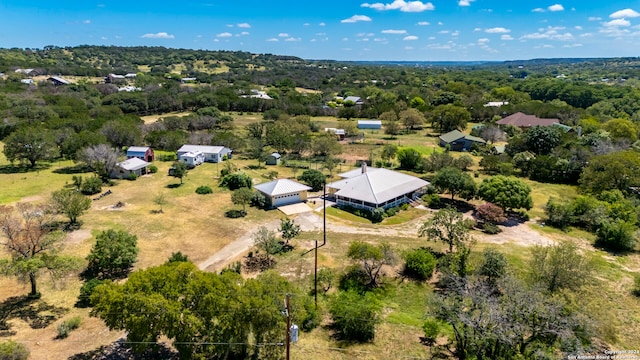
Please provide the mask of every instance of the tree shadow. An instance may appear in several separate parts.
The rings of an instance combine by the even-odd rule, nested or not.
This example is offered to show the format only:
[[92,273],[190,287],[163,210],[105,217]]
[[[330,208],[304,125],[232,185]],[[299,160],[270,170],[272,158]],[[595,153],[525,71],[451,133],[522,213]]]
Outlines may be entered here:
[[0,336],[10,336],[15,333],[7,322],[12,319],[20,319],[24,321],[33,329],[40,329],[45,328],[68,312],[67,308],[50,305],[38,298],[25,295],[21,296],[11,297],[0,303]]
[[53,170],[52,172],[58,174],[73,174],[90,173],[92,172],[91,168],[85,165],[81,164],[77,164],[77,165],[65,167]]
[[125,339],[122,338],[108,345],[99,346],[99,348],[82,353],[76,354],[68,358],[68,360],[91,360],[98,359],[121,360],[175,360],[179,359],[178,353],[169,346],[163,343],[154,345],[152,346],[141,354],[134,353],[131,347],[130,347]]
[[33,167],[22,165],[16,165],[10,164],[8,165],[4,165],[0,166],[0,174],[15,174],[22,173],[37,172],[43,170],[49,169],[51,165],[49,164],[37,164]]
[[169,189],[174,189],[179,187],[183,184],[178,183],[176,184],[168,184],[166,187]]

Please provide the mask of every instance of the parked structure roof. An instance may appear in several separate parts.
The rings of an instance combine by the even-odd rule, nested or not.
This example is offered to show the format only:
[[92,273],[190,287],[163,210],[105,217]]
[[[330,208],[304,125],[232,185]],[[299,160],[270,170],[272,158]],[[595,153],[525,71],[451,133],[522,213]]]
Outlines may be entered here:
[[119,163],[117,163],[117,166],[121,167],[123,169],[130,171],[138,170],[146,167],[150,165],[150,163],[145,161],[138,158],[131,158]]
[[311,190],[311,187],[308,186],[289,179],[278,179],[267,183],[259,184],[254,186],[255,189],[270,196],[275,196],[288,194]]
[[561,123],[558,119],[539,118],[534,115],[528,115],[521,112],[517,112],[502,119],[496,122],[496,124],[503,125],[513,125],[519,127],[545,126],[550,126],[555,123]]

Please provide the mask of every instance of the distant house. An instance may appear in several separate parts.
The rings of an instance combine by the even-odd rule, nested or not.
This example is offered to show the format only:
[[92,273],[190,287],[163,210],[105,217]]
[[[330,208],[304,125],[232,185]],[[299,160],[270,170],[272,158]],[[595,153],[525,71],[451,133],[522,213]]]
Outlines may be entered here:
[[135,73],[128,73],[123,76],[126,78],[136,78],[137,76],[137,74]]
[[483,105],[485,107],[500,107],[504,105],[508,105],[510,103],[507,101],[490,101]]
[[116,169],[110,174],[112,178],[129,178],[133,173],[137,176],[143,175],[147,173],[147,167],[151,164],[145,161],[138,158],[131,158],[116,164]]
[[349,101],[349,102],[353,102],[356,105],[360,105],[364,104],[364,102],[360,97],[354,96],[346,96],[348,97],[344,98],[343,103]]
[[560,123],[559,119],[553,119],[539,118],[533,115],[527,115],[521,112],[516,113],[508,116],[496,122],[496,124],[501,125],[512,125],[518,127],[522,129],[526,129],[535,126],[551,126],[556,123]]
[[197,78],[193,77],[184,77],[186,78],[181,78],[181,83],[193,83],[197,82]]
[[29,84],[29,85],[34,83],[34,80],[29,78],[30,79],[21,79],[20,82],[24,84]]
[[241,95],[242,98],[254,98],[267,100],[271,100],[274,99],[270,96],[264,91],[256,90],[257,89],[252,89],[250,95]]
[[154,161],[154,150],[149,147],[132,146],[128,148],[126,153],[127,159],[134,158],[138,158],[145,161],[150,162]]
[[324,128],[325,132],[328,132],[335,135],[340,141],[345,139],[345,137],[346,133],[344,129],[330,128]]
[[440,146],[444,147],[449,146],[450,150],[457,151],[469,151],[473,144],[477,144],[482,145],[487,144],[485,140],[481,138],[469,135],[464,134],[457,130],[452,131],[447,133],[440,136],[439,141]]
[[312,188],[289,179],[278,179],[267,183],[255,185],[254,188],[263,194],[268,200],[271,207],[276,207],[300,202],[307,199],[307,192]]
[[126,79],[124,75],[120,75],[111,73],[104,78],[106,84],[107,83],[116,83],[121,82],[119,83],[125,82]]
[[380,120],[358,120],[357,127],[359,129],[381,129],[382,127],[382,121]]
[[232,154],[232,150],[228,148],[221,146],[192,145],[183,145],[177,152],[178,158],[183,154],[191,152],[199,152],[203,153],[204,157],[204,162],[210,162],[217,163],[223,161],[225,157],[231,158]]
[[205,162],[205,154],[200,151],[188,151],[190,152],[185,152],[178,155],[178,161],[185,163],[189,168],[193,168]]
[[20,73],[31,77],[45,74],[45,71],[42,69],[31,69],[33,68],[23,69],[19,68],[15,70],[16,73]]
[[278,165],[280,162],[281,156],[279,153],[275,152],[269,155],[268,154],[266,161],[265,160],[266,165]]
[[71,82],[61,77],[56,76],[52,76],[47,79],[49,81],[50,81],[56,86],[66,85],[71,84]]
[[344,179],[327,184],[327,190],[339,206],[349,206],[371,211],[377,208],[391,208],[409,202],[424,193],[429,182],[413,176],[382,168],[368,168],[364,161],[361,168],[338,174]]

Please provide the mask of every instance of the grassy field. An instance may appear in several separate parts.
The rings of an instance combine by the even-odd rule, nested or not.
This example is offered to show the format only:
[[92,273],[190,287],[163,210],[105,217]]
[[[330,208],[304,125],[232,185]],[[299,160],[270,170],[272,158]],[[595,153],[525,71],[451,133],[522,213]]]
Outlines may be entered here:
[[[230,202],[230,191],[217,187],[220,165],[205,164],[189,172],[180,187],[178,179],[167,176],[170,163],[156,162],[159,172],[133,181],[116,181],[116,185],[109,188],[114,194],[92,202],[92,208],[81,218],[83,224],[81,229],[68,234],[62,252],[84,258],[88,254],[98,232],[111,228],[126,230],[137,235],[140,251],[136,269],[162,264],[174,252],[180,251],[196,263],[200,263],[251,228],[283,217],[278,211],[265,211],[249,208],[247,218],[229,219],[223,216],[226,210],[237,208]],[[107,330],[101,321],[89,317],[87,309],[74,308],[81,282],[75,274],[53,282],[44,274],[39,283],[43,297],[31,306],[38,309],[36,317],[54,316],[49,325],[41,329],[32,328],[26,311],[7,314],[7,310],[12,308],[12,298],[26,294],[29,288],[13,278],[0,277],[0,318],[8,316],[10,329],[0,335],[26,343],[31,350],[33,359],[63,359],[112,342],[124,334]],[[431,350],[420,343],[422,319],[434,290],[431,285],[414,283],[401,278],[398,267],[387,269],[386,277],[389,284],[382,297],[384,303],[383,322],[378,328],[375,342],[368,344],[352,344],[336,341],[332,336],[328,318],[324,318],[323,325],[308,334],[303,333],[299,343],[292,348],[292,359],[394,359],[399,357],[428,358]],[[594,235],[578,230],[564,232],[545,226],[533,224],[533,229],[554,239],[570,239],[579,244],[583,252],[594,259],[595,281],[579,293],[565,295],[577,298],[615,349],[632,349],[640,347],[640,301],[630,294],[634,273],[640,271],[640,255],[634,254],[619,256],[592,248]],[[12,167],[0,153],[0,205],[24,201],[42,202],[47,200],[52,192],[70,183],[74,164],[69,160],[40,165],[34,170]],[[319,267],[331,267],[341,272],[348,264],[347,249],[350,241],[389,242],[400,252],[421,246],[428,246],[442,250],[444,246],[420,238],[327,233],[327,245],[319,250]],[[343,157],[351,159],[375,156],[382,143],[414,147],[426,155],[439,150],[436,137],[427,135],[427,129],[419,132],[390,139],[381,131],[366,131],[364,144],[345,144]],[[277,270],[292,281],[309,287],[313,266],[313,253],[303,255],[323,234],[309,231],[294,240],[295,250],[278,257]],[[550,197],[568,199],[577,196],[576,187],[541,183],[525,180],[532,188],[534,207],[529,213],[532,218],[544,218],[544,205]],[[425,213],[412,208],[377,224],[337,209],[328,209],[328,221],[379,229],[415,219]],[[529,248],[510,243],[498,245],[479,242],[475,245],[473,256],[476,260],[483,249],[490,246],[498,247],[508,258],[514,272],[522,273],[528,270]],[[248,165],[256,165],[256,161],[236,157],[232,162],[252,177],[255,183],[268,181],[263,175],[272,170],[278,171],[278,177],[294,177],[302,172],[280,166],[249,170]],[[65,340],[55,340],[57,324],[74,316],[81,316],[84,322]],[[232,114],[237,127],[261,120],[262,114]],[[322,127],[341,127],[344,121],[329,117],[313,118]],[[163,207],[163,213],[154,213],[159,207],[152,199],[162,192],[168,201]],[[213,194],[197,195],[195,189],[203,184],[213,188]],[[320,307],[326,307],[326,298],[320,297]],[[350,170],[348,163],[335,172]],[[113,204],[124,202],[124,207],[114,209]],[[144,122],[156,121],[157,117],[147,117]],[[475,181],[481,181],[484,175],[480,175]]]

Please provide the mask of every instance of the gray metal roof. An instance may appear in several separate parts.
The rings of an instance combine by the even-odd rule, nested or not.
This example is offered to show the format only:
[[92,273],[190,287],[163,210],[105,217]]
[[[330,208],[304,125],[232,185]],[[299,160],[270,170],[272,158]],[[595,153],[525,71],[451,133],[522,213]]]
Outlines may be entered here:
[[150,165],[150,163],[145,161],[138,158],[131,158],[119,163],[117,163],[117,166],[121,167],[123,169],[130,171],[138,170],[146,167]]
[[453,130],[440,136],[439,139],[447,143],[450,143],[459,139],[464,138],[465,135],[461,132],[457,130]]
[[[213,154],[217,154],[222,152],[226,148],[222,146],[217,146],[195,145],[184,145],[177,151],[180,152],[200,152]],[[229,148],[228,151],[232,151]]]
[[416,177],[387,169],[377,168],[367,168],[363,174],[361,168],[354,171],[360,171],[359,175],[351,176],[355,173],[352,171],[340,174],[340,176],[349,175],[350,177],[328,184],[327,186],[337,190],[336,195],[376,204],[381,204],[387,201],[417,190],[430,184],[429,182]]
[[259,191],[269,196],[274,196],[295,193],[302,191],[306,191],[311,190],[311,187],[304,185],[289,179],[279,179],[266,183],[255,185],[254,188]]
[[131,146],[127,149],[127,153],[146,153],[146,151],[150,149],[149,147],[137,146]]
[[358,120],[358,124],[361,125],[361,124],[374,125],[381,125],[382,123],[382,121],[380,120]]

